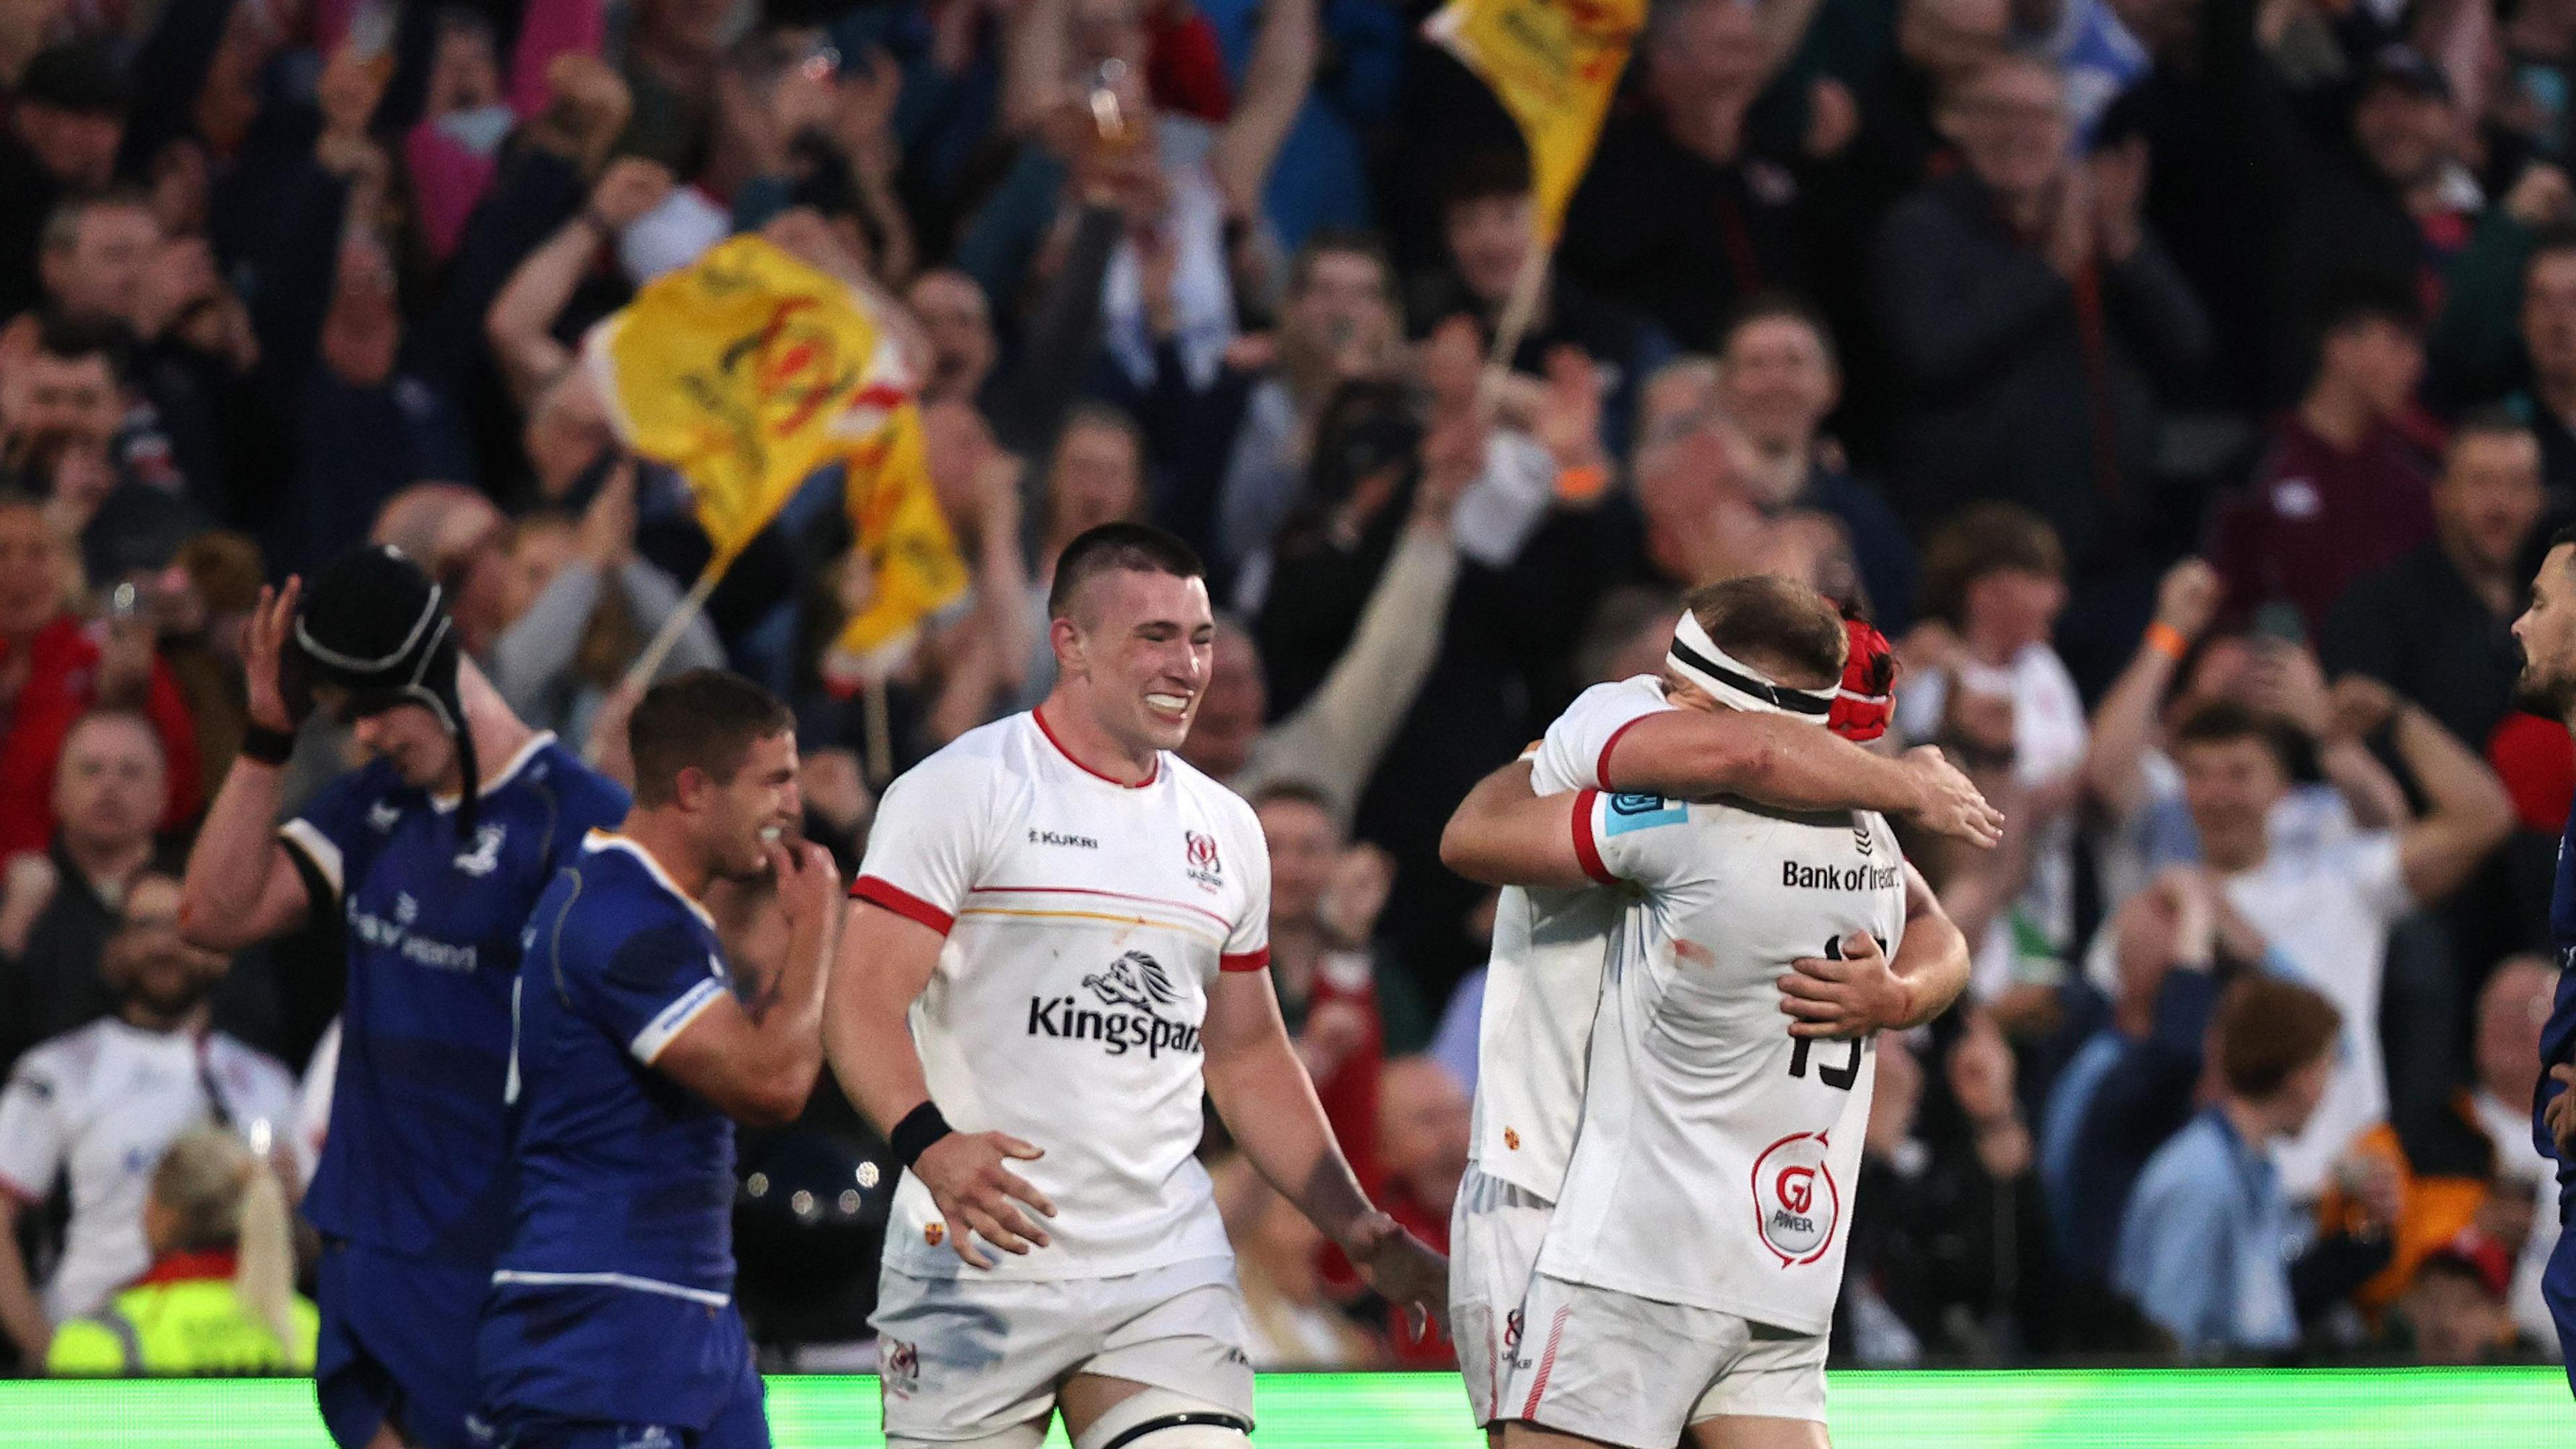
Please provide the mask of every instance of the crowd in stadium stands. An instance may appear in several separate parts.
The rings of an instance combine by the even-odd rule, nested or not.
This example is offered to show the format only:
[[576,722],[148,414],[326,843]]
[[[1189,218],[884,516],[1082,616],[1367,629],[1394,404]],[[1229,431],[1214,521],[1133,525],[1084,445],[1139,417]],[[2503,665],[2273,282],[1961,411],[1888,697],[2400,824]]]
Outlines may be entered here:
[[[2555,971],[2545,946],[2552,845],[2576,791],[2576,756],[2559,724],[2512,712],[2513,620],[2547,531],[2576,501],[2576,0],[1657,0],[1505,382],[1479,406],[1483,360],[1534,244],[1527,153],[1489,91],[1419,34],[1420,0],[0,0],[0,1105],[0,1363],[132,1367],[97,1327],[137,1294],[234,1279],[258,1159],[294,1193],[320,1144],[345,959],[334,920],[228,961],[181,938],[173,876],[246,727],[237,631],[259,589],[369,538],[397,543],[444,584],[464,645],[520,716],[578,746],[621,734],[624,673],[709,560],[680,478],[621,451],[579,342],[643,282],[748,229],[863,289],[915,366],[936,493],[974,578],[874,701],[843,690],[820,659],[873,586],[826,469],[732,567],[662,668],[727,663],[795,704],[809,833],[853,864],[886,773],[1046,692],[1045,592],[1061,544],[1104,520],[1151,519],[1202,550],[1222,620],[1187,759],[1253,801],[1273,857],[1272,943],[1281,1005],[1341,1140],[1382,1204],[1437,1246],[1464,1166],[1491,896],[1438,864],[1451,807],[1589,683],[1657,669],[1685,588],[1752,571],[1800,577],[1898,641],[1894,746],[1938,743],[2010,814],[2002,849],[1908,842],[1975,950],[1972,996],[1931,1027],[1885,1042],[1833,1352],[1853,1366],[2139,1360],[2474,1362],[2555,1352],[2538,1282],[2560,1215],[2529,1113]],[[746,1137],[737,1224],[746,1319],[778,1368],[861,1363],[893,1161],[829,1084],[794,1128]],[[1211,1158],[1263,1366],[1440,1364],[1211,1129]],[[311,730],[294,766],[305,790],[341,765],[345,735]],[[310,1311],[275,1283],[254,1307],[288,1330]]]

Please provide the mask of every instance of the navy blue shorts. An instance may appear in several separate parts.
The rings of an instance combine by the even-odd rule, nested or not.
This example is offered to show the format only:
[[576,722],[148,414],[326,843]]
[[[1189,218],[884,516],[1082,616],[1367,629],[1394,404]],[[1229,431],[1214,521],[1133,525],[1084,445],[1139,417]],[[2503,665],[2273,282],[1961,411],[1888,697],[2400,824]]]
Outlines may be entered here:
[[509,1412],[492,1425],[488,1449],[770,1449],[761,1379],[750,1374],[745,1386],[704,1430],[662,1424],[620,1423],[563,1419],[537,1412]]
[[481,1305],[490,1283],[490,1270],[426,1262],[343,1240],[327,1241],[318,1270],[317,1301],[320,1317],[315,1373],[316,1397],[327,1428],[340,1449],[364,1449],[382,1424],[391,1422],[408,1443],[424,1449],[477,1449],[466,1424],[477,1395],[476,1341]]

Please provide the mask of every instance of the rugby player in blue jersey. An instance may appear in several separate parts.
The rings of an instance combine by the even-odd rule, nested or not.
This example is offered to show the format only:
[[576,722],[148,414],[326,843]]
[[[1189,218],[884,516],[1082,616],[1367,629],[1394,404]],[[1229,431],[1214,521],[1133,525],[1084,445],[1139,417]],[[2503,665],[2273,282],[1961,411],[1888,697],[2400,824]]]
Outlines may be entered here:
[[[328,1136],[303,1211],[323,1237],[316,1389],[324,1421],[341,1449],[466,1449],[476,1392],[474,1335],[513,1199],[504,1082],[522,930],[539,895],[592,827],[614,824],[628,807],[625,791],[516,718],[459,647],[441,588],[398,551],[374,545],[341,556],[301,591],[296,580],[262,599],[245,633],[250,731],[211,808],[188,865],[182,927],[197,944],[228,951],[295,929],[316,909],[345,918],[349,953],[343,1030]],[[280,774],[305,711],[316,705],[347,721],[372,760],[327,786],[280,828]]]
[[[484,1418],[499,1449],[598,1449],[647,1444],[679,1449],[767,1449],[762,1387],[733,1297],[734,1122],[781,1127],[801,1113],[821,1067],[823,989],[839,916],[839,877],[827,850],[794,837],[801,812],[792,715],[760,686],[721,670],[697,670],[649,690],[629,719],[636,805],[615,831],[593,830],[535,907],[519,980],[511,1091],[519,1110],[517,1202],[480,1337]],[[703,898],[713,883],[774,881],[788,952],[774,970],[732,969]]]
[[[2540,1046],[2544,1074],[2535,1091],[2534,1137],[2543,1154],[2557,1161],[2562,1222],[2567,1215],[2571,1185],[2576,1185],[2576,1078],[2576,815],[2571,815],[2558,847],[2549,927],[2560,976]],[[2562,529],[2552,539],[2531,588],[2527,609],[2511,628],[2525,658],[2516,691],[2518,707],[2576,729],[2576,529]],[[2543,1294],[2554,1321],[2572,1386],[2576,1386],[2576,1233],[2562,1233],[2543,1275]]]

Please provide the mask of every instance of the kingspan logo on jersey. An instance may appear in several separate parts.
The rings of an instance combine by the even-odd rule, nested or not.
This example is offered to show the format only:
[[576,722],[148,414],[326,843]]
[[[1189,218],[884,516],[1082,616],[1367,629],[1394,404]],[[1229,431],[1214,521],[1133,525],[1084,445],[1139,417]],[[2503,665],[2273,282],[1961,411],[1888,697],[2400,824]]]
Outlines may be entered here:
[[1028,1035],[1101,1042],[1108,1056],[1123,1056],[1133,1049],[1143,1049],[1150,1059],[1158,1059],[1163,1050],[1192,1054],[1200,1050],[1200,1028],[1164,1017],[1160,1009],[1178,1005],[1178,996],[1163,965],[1144,951],[1127,951],[1101,972],[1084,976],[1081,984],[1099,1002],[1096,1008],[1076,994],[1030,998]]

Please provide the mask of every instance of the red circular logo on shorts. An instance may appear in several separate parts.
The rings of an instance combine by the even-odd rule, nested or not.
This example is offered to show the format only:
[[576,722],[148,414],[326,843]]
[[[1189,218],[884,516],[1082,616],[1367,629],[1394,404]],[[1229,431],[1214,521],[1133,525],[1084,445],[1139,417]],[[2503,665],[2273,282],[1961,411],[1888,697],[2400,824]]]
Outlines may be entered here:
[[1828,1143],[1824,1132],[1794,1134],[1775,1141],[1758,1156],[1750,1173],[1757,1230],[1766,1246],[1781,1259],[1783,1267],[1814,1262],[1826,1253],[1839,1222],[1839,1192],[1826,1161]]

